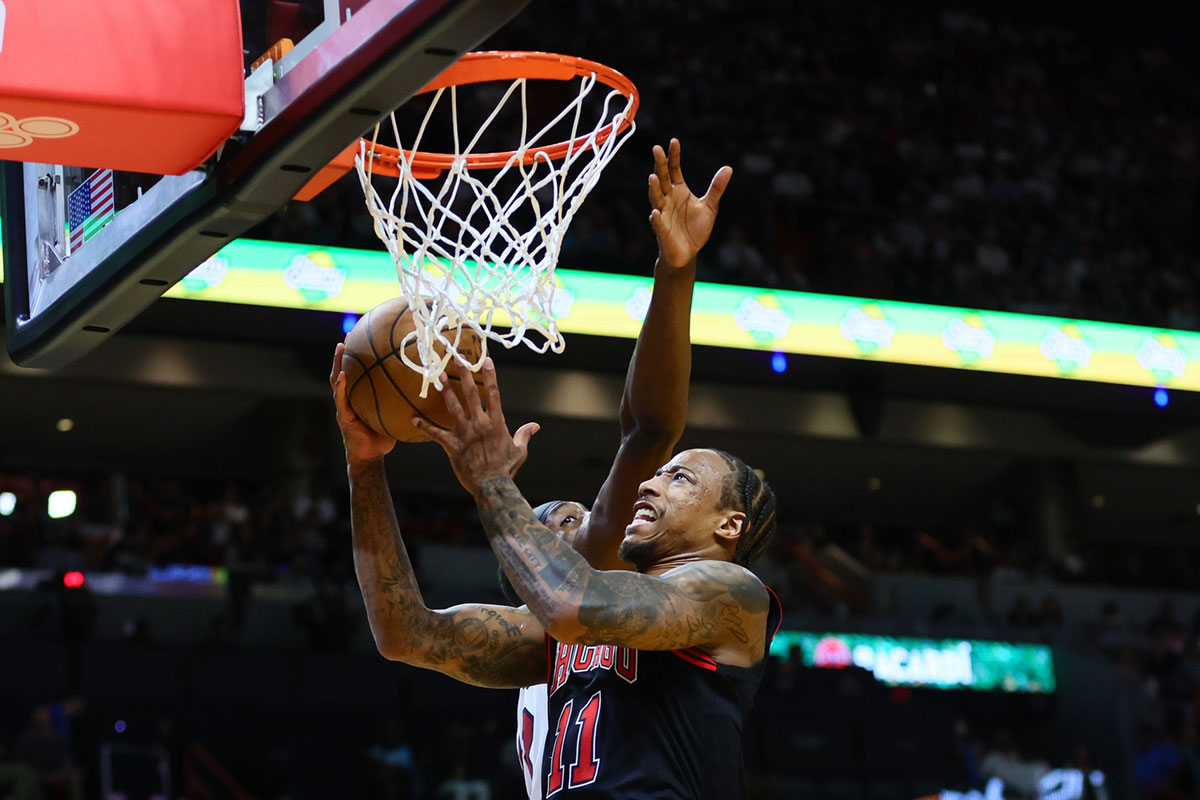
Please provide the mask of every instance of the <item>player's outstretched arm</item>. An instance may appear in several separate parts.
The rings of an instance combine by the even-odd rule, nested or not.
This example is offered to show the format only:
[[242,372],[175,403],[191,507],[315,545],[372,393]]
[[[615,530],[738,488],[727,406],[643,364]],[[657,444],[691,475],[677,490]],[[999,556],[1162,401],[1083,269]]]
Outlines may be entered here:
[[769,602],[766,589],[747,569],[727,562],[709,561],[688,563],[661,576],[593,569],[578,552],[539,522],[511,479],[511,465],[524,461],[534,426],[526,424],[511,437],[505,423],[493,363],[485,358],[481,371],[487,396],[486,409],[470,376],[462,367],[461,401],[452,389],[443,395],[455,422],[448,432],[415,419],[415,423],[444,448],[462,485],[475,497],[483,526],[499,562],[530,611],[556,640],[569,643],[608,644],[655,650],[701,647],[724,663],[748,665],[762,659]]
[[722,167],[714,176],[704,197],[695,197],[683,178],[680,141],[672,139],[666,152],[658,144],[653,147],[654,170],[649,177],[650,222],[657,238],[659,250],[651,299],[628,369],[620,409],[621,443],[606,480],[594,502],[586,527],[575,540],[574,547],[593,565],[601,569],[627,567],[616,554],[640,484],[668,459],[685,428],[691,363],[690,315],[697,255],[711,235],[721,197],[732,175],[731,167]]
[[346,400],[345,375],[341,370],[342,345],[338,345],[331,379],[338,421],[344,439],[351,492],[354,567],[377,648],[385,658],[435,670],[473,685],[501,688],[527,686],[546,680],[545,630],[531,612],[500,606],[466,605],[435,611],[425,605],[401,536],[384,470],[383,459],[396,442],[373,432],[358,419]]

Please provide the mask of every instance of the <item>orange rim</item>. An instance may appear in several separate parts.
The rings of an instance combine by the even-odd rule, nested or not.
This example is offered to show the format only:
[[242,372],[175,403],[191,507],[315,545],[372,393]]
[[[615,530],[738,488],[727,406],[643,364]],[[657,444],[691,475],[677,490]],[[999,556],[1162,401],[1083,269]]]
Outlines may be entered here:
[[[608,125],[595,136],[596,143],[601,144],[615,134],[621,133],[631,125],[639,106],[639,95],[633,83],[617,70],[587,59],[550,53],[526,51],[484,51],[465,54],[418,93],[423,94],[454,86],[495,81],[513,81],[521,78],[564,81],[595,74],[599,82],[622,93],[629,101],[629,113],[618,128]],[[423,179],[435,178],[453,165],[455,154],[418,151],[404,151],[415,177]],[[374,154],[371,172],[399,177],[400,149],[378,145],[373,147],[370,140],[363,138],[366,150]],[[592,136],[588,134],[572,140],[528,150],[522,160],[523,165],[532,164],[540,155],[556,161],[587,144]],[[466,155],[465,160],[468,168],[500,168],[509,162],[517,151],[507,151]]]

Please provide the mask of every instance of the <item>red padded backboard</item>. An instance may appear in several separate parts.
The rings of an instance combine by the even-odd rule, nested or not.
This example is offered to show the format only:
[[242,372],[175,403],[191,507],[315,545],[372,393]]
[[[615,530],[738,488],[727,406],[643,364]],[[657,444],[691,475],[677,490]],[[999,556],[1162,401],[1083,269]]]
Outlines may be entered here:
[[156,174],[183,174],[201,163],[238,128],[244,116],[244,78],[239,0],[106,0],[92,3],[79,0],[9,0],[0,47],[0,159],[110,168]]

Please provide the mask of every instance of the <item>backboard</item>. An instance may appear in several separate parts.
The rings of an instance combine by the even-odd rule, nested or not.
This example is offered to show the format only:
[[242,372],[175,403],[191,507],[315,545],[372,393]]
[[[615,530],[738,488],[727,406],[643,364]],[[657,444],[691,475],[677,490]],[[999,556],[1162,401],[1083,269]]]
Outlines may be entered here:
[[322,167],[456,60],[514,16],[529,0],[240,0],[246,68],[246,115],[239,130],[199,167],[181,175],[164,176],[53,164],[4,162],[0,176],[7,316],[7,347],[14,362],[27,367],[55,368],[70,362],[113,334],[215,251],[285,205]]

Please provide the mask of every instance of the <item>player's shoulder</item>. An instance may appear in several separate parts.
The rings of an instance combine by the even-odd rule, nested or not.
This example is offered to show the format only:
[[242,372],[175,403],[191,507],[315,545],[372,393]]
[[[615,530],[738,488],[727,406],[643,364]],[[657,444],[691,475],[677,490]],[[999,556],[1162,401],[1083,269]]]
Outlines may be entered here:
[[661,575],[662,579],[697,600],[708,602],[727,595],[748,613],[767,613],[769,609],[769,592],[758,577],[746,567],[730,562],[714,560],[702,560],[679,566]]

